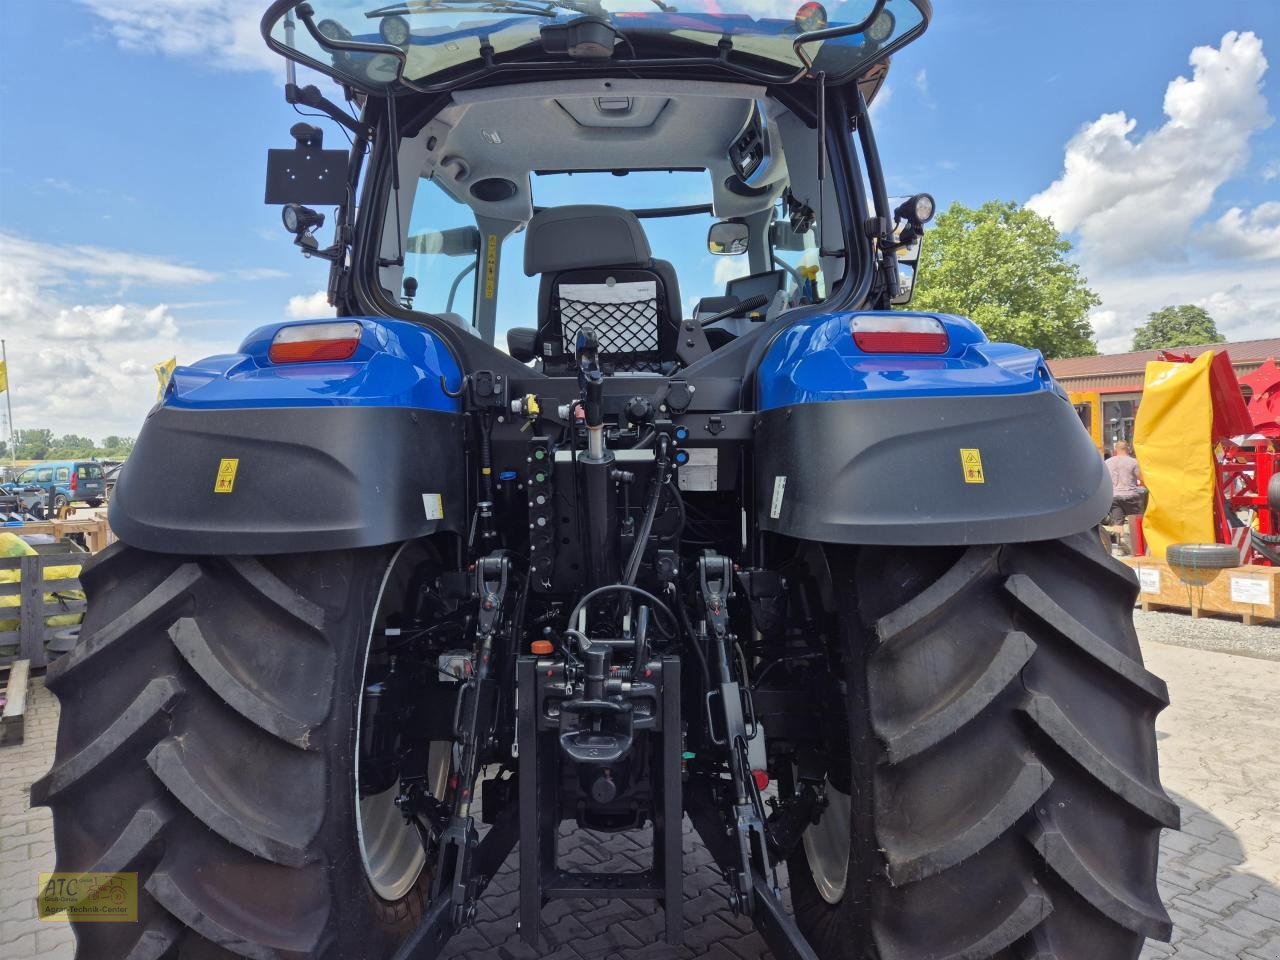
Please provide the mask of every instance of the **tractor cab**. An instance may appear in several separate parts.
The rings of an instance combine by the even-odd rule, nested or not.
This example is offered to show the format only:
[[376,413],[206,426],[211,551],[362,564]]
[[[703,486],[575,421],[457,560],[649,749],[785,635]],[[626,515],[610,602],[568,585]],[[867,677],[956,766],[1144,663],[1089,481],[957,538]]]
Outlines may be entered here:
[[[576,373],[576,336],[591,329],[605,374],[671,374],[838,292],[852,305],[877,289],[886,305],[910,298],[902,270],[919,227],[889,212],[865,110],[885,81],[888,56],[923,32],[929,11],[923,0],[860,0],[831,8],[812,1],[760,15],[727,12],[715,1],[672,5],[653,0],[528,3],[410,3],[370,9],[338,0],[274,4],[262,23],[268,44],[289,59],[288,99],[326,112],[359,140],[346,163],[339,151],[323,151],[318,127],[295,126],[296,150],[272,150],[267,200],[285,203],[285,223],[304,251],[333,261],[329,295],[342,314],[405,317],[438,331],[466,355],[488,343],[550,377]],[[323,73],[340,83],[351,114],[294,76],[295,63]],[[325,216],[307,205],[337,205],[335,243],[322,249],[314,234]],[[851,130],[858,126],[873,194],[866,197]]]

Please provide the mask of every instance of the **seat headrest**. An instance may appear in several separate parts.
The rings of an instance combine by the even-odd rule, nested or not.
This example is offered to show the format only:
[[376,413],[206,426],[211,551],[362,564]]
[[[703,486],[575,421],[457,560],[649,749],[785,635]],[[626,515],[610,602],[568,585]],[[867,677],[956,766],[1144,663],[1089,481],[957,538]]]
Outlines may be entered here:
[[596,267],[646,266],[651,258],[651,251],[639,219],[627,209],[602,205],[569,205],[541,210],[528,223],[524,247],[524,272],[531,277],[539,274]]

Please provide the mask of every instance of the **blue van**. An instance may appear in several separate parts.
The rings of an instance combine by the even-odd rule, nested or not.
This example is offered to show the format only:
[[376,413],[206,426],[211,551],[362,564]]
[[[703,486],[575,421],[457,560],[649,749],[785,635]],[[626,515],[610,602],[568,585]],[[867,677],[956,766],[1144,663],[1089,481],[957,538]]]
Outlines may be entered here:
[[93,508],[105,502],[106,490],[105,472],[101,464],[93,460],[70,460],[66,461],[49,461],[36,464],[23,470],[14,481],[4,484],[0,488],[10,493],[35,487],[47,493],[50,487],[54,488],[54,511],[58,512],[70,503],[86,503]]

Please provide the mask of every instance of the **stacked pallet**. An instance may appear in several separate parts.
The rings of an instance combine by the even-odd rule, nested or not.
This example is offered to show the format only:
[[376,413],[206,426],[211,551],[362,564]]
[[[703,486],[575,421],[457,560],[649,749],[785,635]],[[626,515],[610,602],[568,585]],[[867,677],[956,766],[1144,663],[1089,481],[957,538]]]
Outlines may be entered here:
[[1127,557],[1122,560],[1136,571],[1140,586],[1139,601],[1144,611],[1161,608],[1187,610],[1193,618],[1208,613],[1238,615],[1246,625],[1280,620],[1280,567],[1248,565],[1213,572],[1217,574],[1203,586],[1188,585],[1179,575],[1178,570],[1163,560],[1152,557]]

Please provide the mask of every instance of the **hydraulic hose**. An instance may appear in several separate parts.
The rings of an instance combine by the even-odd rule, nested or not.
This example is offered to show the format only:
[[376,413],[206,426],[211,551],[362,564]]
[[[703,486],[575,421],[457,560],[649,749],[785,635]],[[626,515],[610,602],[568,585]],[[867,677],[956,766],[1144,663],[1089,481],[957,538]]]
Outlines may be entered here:
[[655,608],[664,614],[672,628],[672,636],[678,634],[680,629],[679,621],[666,603],[648,591],[636,586],[618,583],[599,587],[590,591],[579,600],[568,616],[568,624],[572,629],[581,610],[592,600],[601,595],[611,592],[626,592],[642,597],[651,603]]

